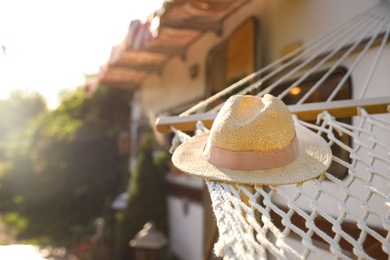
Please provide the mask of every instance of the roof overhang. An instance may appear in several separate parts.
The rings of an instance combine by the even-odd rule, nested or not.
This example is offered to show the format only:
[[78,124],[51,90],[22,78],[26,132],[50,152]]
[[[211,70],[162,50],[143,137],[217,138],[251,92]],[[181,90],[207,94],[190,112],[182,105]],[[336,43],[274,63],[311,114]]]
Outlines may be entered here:
[[137,88],[152,73],[161,73],[163,67],[171,57],[178,56],[185,59],[187,48],[192,44],[206,32],[213,31],[219,35],[222,33],[223,21],[229,16],[250,0],[172,0],[170,1],[165,1],[162,7],[149,16],[146,20],[142,22],[138,20],[132,21],[127,34],[123,41],[113,47],[109,60],[102,68],[93,84],[89,88],[90,92],[100,84],[114,87],[129,88]]

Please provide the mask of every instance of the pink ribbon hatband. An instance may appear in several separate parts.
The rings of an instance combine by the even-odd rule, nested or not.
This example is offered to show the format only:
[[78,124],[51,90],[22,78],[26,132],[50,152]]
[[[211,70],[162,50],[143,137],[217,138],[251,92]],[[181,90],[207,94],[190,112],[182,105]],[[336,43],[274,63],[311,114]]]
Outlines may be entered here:
[[299,156],[298,140],[295,136],[291,143],[281,149],[266,151],[233,151],[227,150],[214,146],[207,142],[204,149],[203,154],[208,161],[214,165],[230,169],[247,171],[252,170],[260,170],[283,167],[291,163]]

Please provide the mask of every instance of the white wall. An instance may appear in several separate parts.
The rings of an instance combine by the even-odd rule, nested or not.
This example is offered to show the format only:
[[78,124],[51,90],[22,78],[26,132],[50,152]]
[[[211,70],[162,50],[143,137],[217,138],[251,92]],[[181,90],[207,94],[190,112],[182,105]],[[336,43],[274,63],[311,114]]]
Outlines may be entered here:
[[375,0],[371,1],[365,0],[296,0],[292,1],[282,0],[267,0],[266,12],[260,13],[263,26],[263,45],[264,43],[263,53],[264,63],[267,64],[277,59],[281,50],[288,45],[297,41],[307,42],[339,25],[368,7],[379,1]]
[[[288,45],[296,41],[306,42],[328,31],[379,1],[355,0],[300,0],[294,1],[274,0],[268,1],[267,10],[263,20],[265,29],[263,38],[265,47],[264,59],[269,63],[277,59],[281,50]],[[389,84],[390,80],[390,47],[388,43],[382,54],[372,79],[369,90],[363,98],[390,96]],[[370,49],[352,72],[353,99],[359,99],[368,75],[371,69],[378,48]],[[338,203],[323,195],[318,201],[318,205],[330,215],[337,216],[340,211]],[[350,187],[352,193],[356,194],[363,200],[367,192],[364,182],[358,182]],[[372,184],[381,192],[388,194],[390,190],[387,182],[383,182],[382,178],[377,177],[372,180]],[[379,199],[373,198],[368,205],[382,214],[386,214],[386,209]],[[360,200],[350,199],[346,204],[357,212],[362,213]],[[378,129],[374,129],[374,134],[382,141],[390,145],[388,134]],[[333,191],[335,196],[343,196],[339,186],[330,182],[325,185],[329,191]],[[344,61],[341,65],[347,68],[351,68],[358,55],[358,53]],[[363,179],[368,178],[366,166],[360,164],[356,170]],[[382,227],[382,222],[379,218],[369,217],[366,222],[377,227]],[[280,187],[293,198],[297,192],[291,184],[290,186]],[[300,207],[308,211],[312,210],[307,200],[301,199],[297,203]],[[388,172],[388,165],[376,162],[375,168],[384,173]],[[305,190],[314,196],[317,187],[311,184],[305,184]],[[275,196],[273,201],[284,205],[286,200],[280,196]],[[390,114],[380,115],[383,120],[390,120]],[[359,155],[368,163],[369,158],[361,152]],[[346,216],[349,221],[357,220],[350,216]],[[353,124],[357,127],[358,121],[354,120]],[[328,64],[322,68],[329,68],[331,64]]]
[[[203,222],[204,216],[203,206],[198,203],[191,202],[183,198],[179,198],[170,196],[168,198],[169,225],[170,247],[176,256],[184,260],[198,260],[203,258]],[[186,216],[184,209],[186,203],[188,203],[188,211]]]
[[[185,59],[174,57],[165,65],[160,75],[156,73],[149,76],[142,85],[142,102],[145,115],[153,114],[179,106],[192,101],[204,99],[205,91],[207,54],[212,48],[224,40],[244,21],[252,16],[257,17],[260,24],[260,37],[259,47],[262,53],[260,63],[267,64],[278,58],[281,50],[288,45],[297,41],[306,42],[340,24],[378,1],[358,0],[296,0],[292,1],[280,0],[252,0],[225,20],[223,26],[223,33],[220,37],[214,32],[208,32],[188,48]],[[199,64],[199,75],[194,79],[190,79],[189,70],[193,64]]]
[[[370,98],[377,97],[390,96],[390,91],[389,84],[386,84],[386,82],[390,82],[390,75],[389,71],[390,65],[390,46],[388,43],[382,53],[373,75],[370,82],[369,89],[365,94],[364,98]],[[367,77],[371,70],[376,55],[378,51],[378,48],[374,48],[369,50],[358,65],[354,70],[352,76],[352,80],[354,88],[353,98],[359,99],[363,90]],[[347,67],[352,67],[353,62],[357,59],[356,55],[343,64]]]

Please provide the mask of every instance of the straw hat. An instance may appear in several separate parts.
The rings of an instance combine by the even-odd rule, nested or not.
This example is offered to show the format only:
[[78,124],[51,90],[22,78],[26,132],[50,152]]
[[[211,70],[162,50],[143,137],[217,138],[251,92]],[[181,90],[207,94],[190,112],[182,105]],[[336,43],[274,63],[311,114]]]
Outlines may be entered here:
[[328,169],[332,159],[332,154],[329,146],[320,136],[298,124],[294,124],[291,114],[286,105],[279,99],[271,95],[267,94],[262,98],[244,95],[235,95],[228,99],[218,114],[209,133],[202,134],[194,137],[180,145],[175,151],[172,158],[173,164],[182,171],[191,175],[214,181],[255,184],[277,185],[299,183],[318,177]]

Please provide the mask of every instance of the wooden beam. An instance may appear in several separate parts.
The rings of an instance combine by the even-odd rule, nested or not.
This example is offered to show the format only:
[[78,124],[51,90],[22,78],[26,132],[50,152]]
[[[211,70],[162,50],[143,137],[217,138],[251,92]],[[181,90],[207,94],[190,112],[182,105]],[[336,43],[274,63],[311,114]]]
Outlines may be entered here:
[[164,133],[168,133],[173,132],[171,126],[184,132],[193,131],[196,129],[196,121],[202,121],[204,125],[208,128],[210,128],[217,114],[215,113],[202,113],[200,114],[195,114],[188,116],[184,117],[174,116],[169,116],[157,118],[156,123],[156,128],[158,132]]
[[192,18],[194,19],[185,19],[187,20],[182,19],[178,20],[170,19],[164,19],[160,22],[162,26],[176,29],[187,29],[205,31],[217,31],[221,30],[222,25],[220,20],[210,19]]
[[341,100],[329,102],[315,103],[310,103],[299,105],[294,105],[288,106],[293,115],[294,114],[297,115],[299,119],[304,120],[316,120],[318,115],[319,114],[324,111],[328,111],[330,114],[336,118],[344,118],[353,116],[357,115],[358,111],[357,108],[364,108],[369,114],[387,113],[390,103],[390,97],[382,97],[378,98],[373,98],[358,100]]
[[[337,118],[342,118],[354,116],[358,113],[357,108],[362,108],[371,114],[385,113],[389,112],[390,102],[390,97],[382,97],[378,98],[371,98],[359,100],[343,100],[328,102],[311,103],[299,105],[289,105],[288,107],[292,114],[296,114],[300,120],[315,120],[320,112],[327,111],[333,116]],[[211,128],[213,122],[217,114],[215,113],[201,113],[199,114],[195,114],[183,117],[175,116],[161,117],[156,120],[156,130],[162,133],[168,133],[172,132],[171,126],[172,127],[185,132],[194,131],[196,128],[196,122],[201,120],[207,128]]]
[[148,73],[152,73],[154,72],[158,73],[162,68],[164,64],[165,63],[159,64],[135,64],[122,62],[118,62],[111,66],[114,67],[115,67],[127,69],[141,71]]

